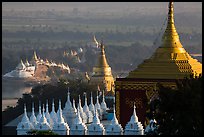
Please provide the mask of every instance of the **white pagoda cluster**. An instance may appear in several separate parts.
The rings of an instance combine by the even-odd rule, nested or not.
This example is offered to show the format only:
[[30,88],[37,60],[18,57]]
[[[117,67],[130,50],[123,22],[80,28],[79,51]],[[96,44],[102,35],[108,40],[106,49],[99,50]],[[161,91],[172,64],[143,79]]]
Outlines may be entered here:
[[[71,103],[69,89],[68,91],[67,100],[63,109],[63,111],[61,107],[61,102],[59,99],[59,104],[57,114],[55,110],[55,103],[53,98],[52,105],[52,110],[53,111],[49,112],[48,99],[46,102],[46,109],[43,103],[41,107],[41,102],[39,102],[39,108],[37,116],[34,110],[34,103],[32,103],[32,113],[29,119],[26,110],[26,105],[24,105],[24,114],[22,120],[18,125],[16,131],[17,129],[17,135],[27,135],[28,131],[37,130],[50,130],[59,135],[124,135],[144,135],[144,130],[142,124],[138,120],[136,114],[135,105],[134,110],[131,119],[127,124],[124,131],[121,125],[118,121],[115,114],[115,107],[114,109],[113,118],[108,125],[104,126],[100,118],[100,113],[102,117],[102,115],[106,112],[107,108],[104,97],[100,105],[99,103],[98,94],[95,106],[93,103],[93,98],[91,93],[91,98],[89,107],[87,103],[87,98],[85,94],[85,101],[82,109],[81,103],[81,99],[79,95],[79,100],[78,105],[76,110],[75,101],[73,98],[73,103]],[[42,111],[41,109],[42,106]]]

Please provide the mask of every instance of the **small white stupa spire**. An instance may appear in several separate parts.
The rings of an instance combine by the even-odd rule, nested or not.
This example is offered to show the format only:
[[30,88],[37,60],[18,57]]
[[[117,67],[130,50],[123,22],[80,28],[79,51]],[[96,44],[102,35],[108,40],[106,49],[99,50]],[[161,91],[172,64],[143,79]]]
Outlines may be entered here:
[[52,121],[51,117],[49,113],[48,104],[48,100],[46,100],[46,112],[45,116],[47,120],[47,121],[50,125],[52,128],[53,124],[53,119]]
[[89,105],[89,109],[92,113],[94,115],[95,111],[94,113],[95,109],[93,102],[92,91],[91,93],[91,100]]
[[34,102],[32,102],[32,113],[30,117],[30,121],[33,125],[35,128],[36,126],[38,123],[38,122],[35,115],[34,108]]
[[136,107],[134,102],[134,109],[132,117],[131,115],[131,120],[130,121],[134,123],[135,121],[135,123],[138,122],[138,118],[136,114]]
[[71,126],[70,131],[70,135],[87,135],[87,125],[86,127],[85,122],[84,124],[80,115],[80,109],[78,106],[77,111],[77,115],[74,120],[73,124]]
[[44,111],[45,111],[44,107],[44,103],[43,105],[42,116],[39,123],[37,124],[36,129],[39,130],[51,130],[51,128],[48,122],[47,123],[47,119],[46,119]]
[[45,112],[44,105],[43,103],[42,116],[40,120],[41,123],[48,123],[46,118],[45,115],[44,110]]
[[123,129],[121,125],[122,124],[119,124],[115,114],[115,105],[113,105],[114,110],[113,111],[113,119],[112,119],[110,124],[107,126],[106,131],[106,135],[123,135]]
[[22,119],[22,122],[29,122],[29,119],[27,115],[26,104],[24,104],[24,115]]
[[78,106],[80,113],[80,115],[82,119],[83,123],[87,123],[87,116],[85,112],[84,113],[83,109],[81,105],[81,101],[80,96],[79,94],[79,101]]
[[68,86],[67,99],[64,109],[63,108],[63,112],[64,120],[69,124],[67,125],[71,125],[73,122],[76,116],[76,113],[73,107],[72,108],[72,104],[70,100],[70,93],[69,88]]
[[87,100],[86,93],[85,94],[85,102],[83,107],[83,111],[86,113],[87,117],[87,122],[90,123],[93,121],[93,115],[91,111],[90,112],[89,108],[87,104]]
[[97,109],[95,109],[94,118],[93,119],[93,123],[98,124],[100,124],[100,121]]
[[96,110],[97,109],[100,120],[102,120],[102,112],[101,107],[99,102],[98,93],[97,91],[96,103],[95,106]]
[[61,135],[69,135],[69,131],[70,129],[68,125],[64,120],[62,113],[61,104],[61,100],[59,100],[59,104],[58,111],[59,112],[58,115],[58,119],[57,123],[53,126],[53,131],[58,134]]
[[41,102],[39,100],[39,112],[37,116],[37,121],[40,122],[41,116],[42,118],[41,109]]
[[75,113],[77,113],[77,110],[75,104],[75,100],[73,98],[73,108]]
[[104,90],[103,92],[101,105],[102,115],[104,115],[106,113],[107,107],[105,100],[104,94]]
[[59,104],[58,113],[59,111],[58,119],[58,123],[64,123],[64,119],[62,115],[61,102],[61,100],[59,100]]
[[103,125],[103,124],[100,123],[100,119],[98,117],[98,113],[97,108],[95,108],[95,112],[94,116],[93,121],[88,127],[88,134],[91,135],[105,135],[105,129]]
[[134,102],[134,106],[133,115],[131,117],[130,121],[126,124],[125,129],[125,133],[123,134],[128,135],[144,135],[144,130],[142,125],[141,122],[138,121],[138,118],[136,114],[136,107]]
[[57,115],[55,111],[55,107],[54,100],[53,98],[52,105],[52,112],[51,110],[50,117],[52,118],[53,124],[56,124],[57,122]]

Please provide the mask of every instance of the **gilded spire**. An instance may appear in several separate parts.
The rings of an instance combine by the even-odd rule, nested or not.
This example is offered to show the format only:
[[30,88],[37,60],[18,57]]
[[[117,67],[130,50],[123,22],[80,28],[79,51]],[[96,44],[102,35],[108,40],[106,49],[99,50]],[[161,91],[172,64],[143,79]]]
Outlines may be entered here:
[[38,60],[36,53],[36,51],[34,51],[33,59],[36,61],[37,60]]
[[[167,25],[166,29],[163,35],[162,40],[163,42],[162,47],[169,47],[178,48],[182,48],[182,44],[180,43],[179,36],[176,30],[176,28],[174,24],[174,11],[173,2],[169,2],[168,18]],[[182,53],[182,51],[185,52],[184,50],[180,50]]]
[[101,42],[100,45],[101,50],[100,53],[98,60],[97,68],[98,67],[109,67],[109,66],[107,62],[105,54],[105,50],[103,42]]

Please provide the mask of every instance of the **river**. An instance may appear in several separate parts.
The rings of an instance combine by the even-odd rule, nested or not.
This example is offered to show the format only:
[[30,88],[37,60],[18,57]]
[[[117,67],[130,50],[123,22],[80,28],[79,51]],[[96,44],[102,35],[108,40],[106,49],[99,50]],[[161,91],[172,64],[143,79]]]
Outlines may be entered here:
[[17,102],[18,98],[21,98],[23,93],[30,93],[32,88],[32,86],[31,85],[27,85],[25,84],[25,80],[15,79],[8,78],[8,79],[3,78],[2,81],[2,111],[8,106],[15,106]]

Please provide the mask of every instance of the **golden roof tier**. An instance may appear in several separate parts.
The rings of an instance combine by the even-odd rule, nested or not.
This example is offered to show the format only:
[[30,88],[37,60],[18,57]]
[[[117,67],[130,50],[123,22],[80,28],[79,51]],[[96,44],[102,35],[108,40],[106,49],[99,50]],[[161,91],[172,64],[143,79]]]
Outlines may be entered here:
[[195,77],[202,73],[202,64],[195,59],[192,58],[189,54],[183,47],[180,41],[179,36],[176,30],[174,23],[174,13],[173,2],[170,2],[169,5],[168,17],[167,26],[162,38],[162,42],[161,46],[157,48],[153,55],[148,59],[147,59],[134,70],[130,72],[127,78],[139,78],[160,79],[181,79],[185,77],[189,77],[192,73]]
[[102,41],[100,44],[99,42],[101,50],[99,54],[97,63],[95,67],[93,67],[93,74],[91,78],[90,83],[98,85],[102,85],[105,86],[105,87],[107,91],[111,91],[112,87],[114,84],[114,79],[112,75],[111,68],[108,64],[106,59],[104,45]]

